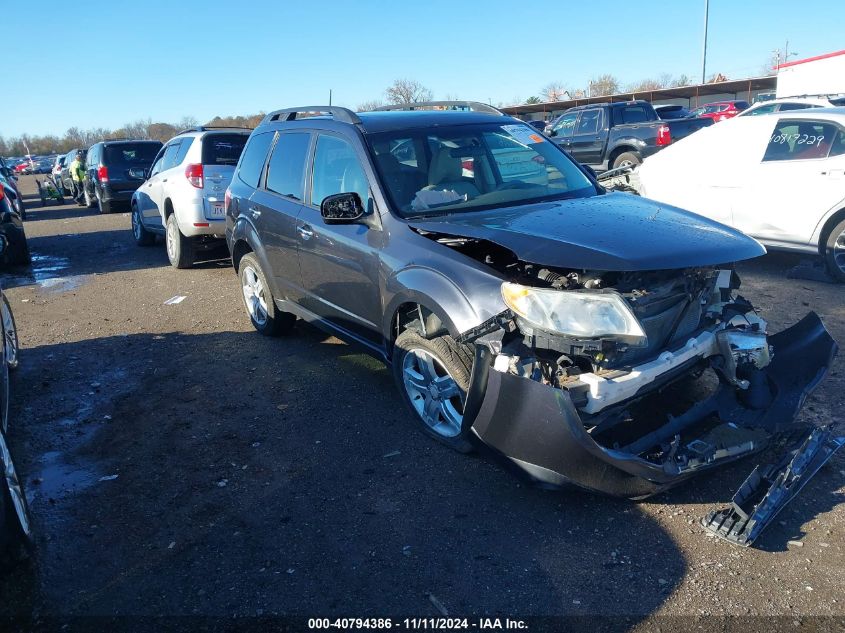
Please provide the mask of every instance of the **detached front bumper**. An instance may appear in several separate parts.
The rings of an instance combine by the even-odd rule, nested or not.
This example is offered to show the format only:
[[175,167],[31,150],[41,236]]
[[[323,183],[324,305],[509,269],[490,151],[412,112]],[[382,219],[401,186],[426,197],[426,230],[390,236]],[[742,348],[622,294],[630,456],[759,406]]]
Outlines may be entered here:
[[762,370],[771,394],[769,402],[750,408],[738,396],[736,386],[723,379],[714,393],[667,423],[675,426],[674,443],[687,442],[687,448],[697,441],[681,440],[683,433],[698,423],[750,431],[745,441],[723,446],[712,446],[695,458],[672,451],[661,461],[645,458],[646,451],[602,446],[591,436],[569,394],[564,390],[493,368],[493,353],[479,344],[465,409],[465,420],[479,440],[539,484],[550,487],[573,485],[605,494],[630,498],[643,498],[678,484],[696,474],[761,450],[772,437],[791,431],[796,425],[794,419],[808,395],[824,377],[837,351],[837,345],[815,313],[810,313],[794,326],[767,338],[774,354],[772,362]]

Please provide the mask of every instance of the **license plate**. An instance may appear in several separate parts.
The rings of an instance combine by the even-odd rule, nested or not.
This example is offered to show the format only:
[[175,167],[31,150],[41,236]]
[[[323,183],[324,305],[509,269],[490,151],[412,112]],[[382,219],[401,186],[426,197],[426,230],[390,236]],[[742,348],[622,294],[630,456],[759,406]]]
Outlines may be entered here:
[[224,217],[225,215],[224,202],[213,202],[211,208],[211,217]]
[[144,178],[144,170],[142,169],[133,169],[129,171],[129,176],[133,178],[142,179]]

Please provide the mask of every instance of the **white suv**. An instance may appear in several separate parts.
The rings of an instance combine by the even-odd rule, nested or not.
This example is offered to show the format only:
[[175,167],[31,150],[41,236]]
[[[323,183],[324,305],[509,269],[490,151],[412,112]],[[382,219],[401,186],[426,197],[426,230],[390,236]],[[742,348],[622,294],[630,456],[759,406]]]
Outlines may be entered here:
[[209,249],[219,245],[225,234],[225,219],[224,196],[251,130],[246,128],[225,128],[197,127],[182,132],[165,144],[154,160],[146,180],[133,195],[131,203],[133,236],[140,246],[153,245],[157,234],[164,236],[170,263],[177,268],[189,268],[194,264],[196,251]]

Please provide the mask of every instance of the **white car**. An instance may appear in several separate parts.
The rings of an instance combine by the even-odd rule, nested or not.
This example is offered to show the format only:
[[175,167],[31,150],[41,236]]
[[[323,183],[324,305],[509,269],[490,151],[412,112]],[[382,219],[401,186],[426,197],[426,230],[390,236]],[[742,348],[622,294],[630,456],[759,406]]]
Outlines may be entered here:
[[790,111],[761,116],[737,117],[702,130],[668,147],[645,160],[638,170],[641,195],[695,212],[741,230],[771,248],[819,254],[825,258],[829,273],[845,282],[845,107]]
[[166,143],[155,158],[146,180],[133,195],[131,203],[133,237],[140,246],[154,245],[157,234],[164,235],[169,262],[176,268],[189,268],[194,264],[196,251],[218,246],[225,237],[225,194],[251,130],[244,128],[226,128],[199,127],[184,131]]
[[841,105],[845,105],[843,98],[822,96],[812,97],[791,97],[775,99],[762,102],[756,103],[738,115],[738,117],[754,116],[772,113],[824,107],[833,107]]

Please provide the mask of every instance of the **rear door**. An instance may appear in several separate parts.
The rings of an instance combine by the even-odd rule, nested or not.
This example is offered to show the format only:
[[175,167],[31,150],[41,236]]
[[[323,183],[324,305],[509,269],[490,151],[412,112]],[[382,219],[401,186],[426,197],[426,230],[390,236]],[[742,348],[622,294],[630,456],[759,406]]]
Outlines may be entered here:
[[163,228],[163,212],[164,188],[167,181],[168,171],[173,167],[182,139],[175,139],[163,147],[155,159],[148,179],[139,189],[138,198],[141,212],[144,218],[145,225]]
[[830,210],[841,205],[845,199],[845,128],[830,120],[820,119],[791,119],[780,116],[776,123],[768,128],[769,133],[758,146],[758,161],[749,175],[742,198],[734,208],[734,221],[737,228],[768,243],[789,247],[799,247],[808,245],[821,218]]
[[595,165],[601,163],[606,137],[604,130],[607,126],[603,119],[603,111],[601,107],[582,110],[574,130],[570,143],[570,150],[573,157],[581,163]]
[[[121,143],[107,143],[99,147],[95,162],[103,165],[107,170],[109,188],[116,193],[135,191],[144,181],[145,172],[149,169],[162,146],[159,142],[151,141],[147,142]],[[99,165],[91,164],[90,157],[88,168],[96,170]]]
[[202,195],[204,211],[206,219],[212,221],[225,221],[224,199],[226,190],[231,181],[236,166],[250,133],[209,132],[202,139],[202,150],[201,159],[204,179]]
[[578,117],[579,111],[575,111],[564,114],[554,123],[549,132],[549,136],[551,136],[556,143],[566,150],[570,150],[571,141],[574,132]]
[[304,295],[298,255],[299,240],[296,228],[298,219],[303,209],[306,163],[311,143],[311,133],[306,131],[279,132],[274,139],[271,133],[272,147],[263,176],[248,203],[248,210],[259,233],[277,290],[277,298],[300,302]]

